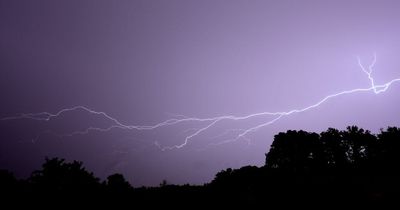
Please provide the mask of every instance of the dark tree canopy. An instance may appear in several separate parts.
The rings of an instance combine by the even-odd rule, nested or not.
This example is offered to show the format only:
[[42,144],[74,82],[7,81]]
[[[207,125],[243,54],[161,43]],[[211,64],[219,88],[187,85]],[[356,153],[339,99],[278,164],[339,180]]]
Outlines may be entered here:
[[220,198],[237,204],[248,203],[262,205],[267,197],[270,204],[287,205],[293,204],[309,206],[312,204],[324,209],[326,204],[367,206],[376,203],[384,204],[390,202],[396,202],[400,197],[400,152],[400,128],[390,127],[376,135],[367,130],[362,129],[355,126],[351,126],[344,130],[339,130],[332,128],[320,133],[301,131],[292,131],[282,132],[275,135],[274,140],[266,157],[265,165],[260,168],[251,168],[245,167],[238,169],[229,169],[218,172],[211,185]]
[[42,166],[42,169],[33,172],[30,178],[30,181],[38,190],[57,193],[57,192],[66,192],[71,191],[79,193],[85,193],[89,191],[97,190],[100,186],[99,179],[94,176],[93,173],[89,172],[82,166],[82,162],[74,161],[71,163],[66,163],[64,159],[53,158],[51,159],[46,158],[45,162]]
[[108,176],[102,183],[78,161],[67,162],[63,159],[56,158],[46,159],[41,169],[33,172],[30,178],[23,180],[16,179],[13,174],[5,170],[0,170],[0,191],[3,201],[22,200],[31,202],[21,202],[12,204],[38,204],[39,208],[44,204],[54,207],[51,201],[64,206],[69,203],[72,207],[86,201],[92,208],[107,205],[117,208],[128,206],[133,207],[142,206],[149,207],[170,206],[193,207],[193,204],[210,208],[217,206],[254,208],[262,206],[315,206],[322,209],[336,205],[342,207],[353,205],[357,207],[375,204],[387,204],[396,205],[400,197],[400,129],[395,127],[389,127],[378,134],[373,134],[369,131],[351,125],[345,130],[330,128],[320,133],[290,130],[276,134],[274,140],[266,157],[265,165],[261,167],[251,166],[245,166],[239,169],[228,168],[217,173],[211,183],[200,186],[185,185],[181,186],[170,184],[164,180],[159,187],[149,187],[133,188],[121,173]]
[[290,130],[285,133],[280,133],[276,135],[273,142],[271,146],[270,152],[266,156],[266,165],[271,168],[276,168],[290,170],[294,172],[299,171],[312,169],[316,167],[320,167],[323,150],[321,141],[319,139],[319,135],[315,133],[310,133],[303,131],[292,131]]
[[265,166],[268,168],[275,168],[294,172],[317,171],[344,171],[348,170],[355,171],[372,171],[377,169],[386,170],[391,170],[400,166],[394,163],[399,163],[400,157],[398,151],[400,139],[400,129],[389,127],[386,131],[382,130],[380,134],[376,135],[371,134],[368,130],[361,129],[356,126],[349,126],[346,130],[342,131],[331,128],[319,134],[302,131],[289,131],[282,133],[276,135],[268,153],[266,155],[266,162]]
[[123,175],[116,173],[118,174],[114,174],[107,177],[107,186],[109,190],[111,193],[122,194],[129,193],[132,188],[132,187],[128,181],[126,181]]

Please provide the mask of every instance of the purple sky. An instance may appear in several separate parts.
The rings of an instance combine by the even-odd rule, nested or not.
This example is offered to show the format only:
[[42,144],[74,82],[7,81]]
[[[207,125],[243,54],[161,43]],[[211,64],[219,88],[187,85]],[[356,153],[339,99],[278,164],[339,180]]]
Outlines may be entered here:
[[[376,52],[377,60],[372,75],[377,86],[400,77],[400,1],[290,1],[178,0],[108,1],[0,0],[0,118],[17,116],[21,113],[56,112],[79,105],[104,112],[126,125],[154,125],[180,114],[188,117],[209,118],[226,115],[243,116],[266,111],[275,112],[303,108],[314,104],[330,94],[357,88],[370,88],[370,82],[357,63],[357,55],[367,67]],[[293,128],[319,132],[330,127],[342,129],[349,125],[356,125],[376,132],[387,126],[400,126],[400,93],[400,82],[392,85],[386,92],[375,94],[371,91],[338,96],[309,111],[282,117],[272,125],[263,127],[234,142],[212,146],[236,138],[240,131],[231,129],[247,129],[269,121],[271,117],[252,118],[247,120],[223,120],[191,139],[184,148],[162,151],[158,148],[182,144],[186,138],[208,124],[204,122],[185,122],[152,130],[143,131],[116,128],[107,132],[91,131],[85,135],[61,136],[76,131],[82,131],[90,127],[106,128],[116,124],[103,116],[89,113],[81,109],[65,113],[48,121],[26,119],[0,120],[0,168],[12,169],[19,177],[26,177],[43,162],[45,156],[82,160],[87,168],[102,178],[115,172],[123,173],[134,186],[157,185],[164,179],[173,184],[199,184],[210,181],[216,172],[229,167],[237,168],[246,165],[262,165],[275,133]]]

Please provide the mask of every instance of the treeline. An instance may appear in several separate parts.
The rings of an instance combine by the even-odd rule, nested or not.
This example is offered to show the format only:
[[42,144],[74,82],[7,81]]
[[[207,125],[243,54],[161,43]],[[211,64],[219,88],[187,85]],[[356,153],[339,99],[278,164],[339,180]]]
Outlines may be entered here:
[[375,204],[395,204],[400,197],[400,128],[390,127],[376,135],[354,126],[342,131],[332,128],[318,134],[304,131],[287,131],[275,135],[274,140],[266,157],[265,165],[261,167],[247,166],[237,169],[227,169],[217,173],[211,183],[200,186],[182,185],[170,185],[164,181],[159,187],[149,187],[133,188],[121,174],[115,174],[108,177],[105,181],[101,181],[83,167],[82,163],[76,161],[69,163],[57,158],[47,159],[40,170],[34,171],[27,180],[18,180],[9,172],[5,170],[0,170],[0,188],[1,198],[7,201],[18,200],[14,205],[35,204],[39,206],[56,203],[60,205],[73,205],[79,203],[85,203],[91,206],[100,206],[109,205],[115,207],[119,205],[124,206],[175,206],[192,207],[220,205],[225,206],[243,206],[247,207],[256,206],[313,206],[325,208],[340,205],[350,205],[363,206]]
[[376,135],[366,130],[352,126],[342,131],[331,128],[319,134],[305,131],[289,131],[280,133],[274,136],[274,140],[266,157],[265,165],[261,167],[248,166],[235,170],[229,169],[219,172],[211,183],[212,188],[216,195],[221,195],[219,200],[229,201],[239,204],[243,203],[261,205],[271,204],[280,205],[295,205],[324,207],[353,205],[361,207],[376,204],[394,204],[398,205],[400,197],[400,128],[390,127]]

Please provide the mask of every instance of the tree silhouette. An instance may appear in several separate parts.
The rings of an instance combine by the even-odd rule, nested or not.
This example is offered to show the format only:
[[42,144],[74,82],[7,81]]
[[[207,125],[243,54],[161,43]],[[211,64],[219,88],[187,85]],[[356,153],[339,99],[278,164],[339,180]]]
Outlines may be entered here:
[[381,134],[378,134],[379,142],[379,154],[377,158],[377,162],[380,166],[379,169],[384,171],[386,173],[399,175],[400,173],[399,169],[400,165],[400,155],[399,151],[400,147],[400,128],[392,127],[388,127],[387,131],[381,130]]
[[329,128],[328,130],[321,133],[320,135],[320,139],[324,147],[324,151],[323,149],[324,155],[323,160],[324,160],[327,168],[330,169],[343,169],[347,167],[350,163],[348,157],[348,145],[346,141],[344,141],[342,134],[344,133],[334,128]]
[[386,139],[400,139],[396,136],[395,129],[389,128],[387,132],[382,131],[382,133],[378,135],[379,139],[367,130],[361,129],[356,126],[349,126],[346,130],[340,131],[336,129],[330,128],[320,134],[310,133],[303,131],[290,131],[276,135],[269,151],[266,156],[266,167],[287,170],[294,172],[305,171],[328,171],[363,170],[372,170],[376,165],[379,157],[386,162],[396,158],[391,156],[383,157],[382,152],[387,155],[392,154],[396,154],[389,148],[395,148],[399,146],[389,142],[399,142],[399,140],[383,140]]
[[351,205],[359,207],[374,204],[396,204],[400,195],[400,128],[390,127],[376,135],[367,130],[362,129],[355,126],[348,126],[345,131],[330,128],[320,133],[290,130],[278,133],[275,137],[269,151],[266,155],[265,165],[261,167],[247,166],[237,169],[228,168],[217,173],[211,183],[200,186],[185,185],[181,186],[170,184],[165,180],[157,187],[146,187],[134,188],[127,182],[122,174],[113,174],[100,184],[98,178],[84,168],[82,162],[74,161],[69,163],[59,158],[46,159],[40,170],[34,171],[28,180],[18,180],[8,171],[0,170],[0,192],[3,200],[13,200],[7,198],[15,198],[26,201],[31,205],[35,203],[42,208],[42,204],[49,205],[51,200],[61,204],[79,205],[83,202],[89,203],[91,207],[96,206],[102,207],[106,204],[115,207],[135,206],[157,207],[163,205],[189,207],[194,203],[208,208],[217,206],[254,208],[259,206],[274,205],[284,207],[293,205],[310,207],[312,205],[322,208],[334,205],[341,207]]
[[107,181],[106,185],[108,190],[113,194],[119,194],[119,195],[128,193],[133,189],[129,182],[125,180],[124,176],[121,174],[117,174],[114,174],[107,177]]
[[69,193],[73,192],[75,193],[82,194],[99,190],[100,184],[98,178],[94,177],[93,173],[89,172],[82,166],[82,162],[74,161],[71,163],[66,163],[64,159],[54,158],[50,159],[46,158],[41,170],[34,171],[30,177],[30,181],[37,190],[47,193]]
[[275,168],[288,171],[295,172],[293,173],[308,171],[316,168],[317,167],[322,167],[322,155],[323,151],[322,144],[319,140],[319,135],[315,133],[310,133],[303,131],[292,131],[290,130],[285,133],[280,133],[276,135],[272,144],[269,152],[266,156],[266,167],[271,168]]

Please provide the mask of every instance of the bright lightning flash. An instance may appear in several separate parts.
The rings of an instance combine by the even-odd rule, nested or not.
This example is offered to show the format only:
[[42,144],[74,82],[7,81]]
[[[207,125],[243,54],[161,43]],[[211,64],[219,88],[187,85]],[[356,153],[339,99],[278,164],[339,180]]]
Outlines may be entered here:
[[152,130],[163,127],[190,122],[208,122],[205,126],[194,130],[191,134],[186,136],[182,144],[170,146],[163,146],[158,142],[153,143],[162,150],[180,149],[187,145],[192,139],[211,128],[221,121],[226,120],[237,121],[249,119],[262,116],[273,116],[272,120],[270,120],[252,127],[244,129],[232,129],[227,131],[235,130],[239,132],[234,139],[227,140],[213,145],[216,145],[235,141],[241,138],[246,138],[246,135],[259,129],[273,124],[282,118],[282,117],[311,110],[319,106],[330,99],[343,95],[361,92],[372,92],[376,94],[379,94],[386,91],[392,84],[400,81],[400,78],[394,79],[386,83],[380,85],[376,85],[373,77],[372,76],[374,66],[376,62],[376,54],[374,54],[373,60],[367,69],[362,63],[361,59],[357,57],[359,67],[367,76],[370,82],[370,87],[366,88],[359,88],[340,92],[329,95],[323,98],[318,102],[306,107],[282,112],[264,112],[256,113],[244,116],[238,116],[230,115],[207,118],[202,118],[181,116],[169,119],[154,125],[127,125],[104,112],[99,111],[95,111],[84,106],[78,106],[63,109],[56,113],[43,112],[22,114],[15,116],[2,118],[1,120],[11,120],[28,119],[40,121],[50,121],[55,118],[61,117],[64,113],[82,110],[94,115],[98,115],[113,122],[113,125],[105,128],[93,127],[88,127],[86,130],[76,131],[63,136],[81,135],[86,134],[92,131],[106,132],[116,128],[120,129],[137,130]]

